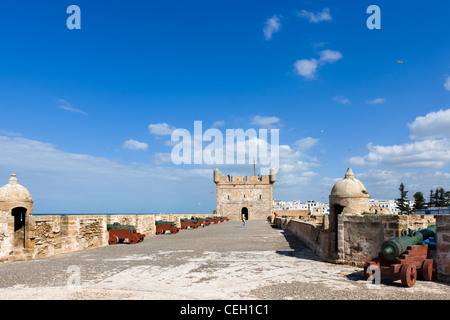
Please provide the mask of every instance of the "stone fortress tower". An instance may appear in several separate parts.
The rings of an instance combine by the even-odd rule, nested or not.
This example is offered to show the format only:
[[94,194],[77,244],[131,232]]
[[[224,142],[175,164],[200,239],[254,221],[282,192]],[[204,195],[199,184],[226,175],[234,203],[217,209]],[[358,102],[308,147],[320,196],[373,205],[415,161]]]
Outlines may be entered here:
[[[0,188],[0,222],[4,221],[11,226],[11,230],[13,230],[13,235],[9,244],[15,248],[26,248],[26,243],[29,221],[32,214],[33,206],[33,200],[29,191],[23,186],[19,184],[15,174],[11,174],[9,183]],[[3,234],[8,234],[8,232],[3,232]]]
[[264,220],[271,216],[273,209],[273,186],[276,180],[276,173],[274,168],[271,168],[268,176],[237,176],[227,176],[221,175],[217,167],[214,171],[214,181],[216,184],[217,206],[216,214],[220,216],[226,216],[232,220],[240,220],[243,214],[249,220]]

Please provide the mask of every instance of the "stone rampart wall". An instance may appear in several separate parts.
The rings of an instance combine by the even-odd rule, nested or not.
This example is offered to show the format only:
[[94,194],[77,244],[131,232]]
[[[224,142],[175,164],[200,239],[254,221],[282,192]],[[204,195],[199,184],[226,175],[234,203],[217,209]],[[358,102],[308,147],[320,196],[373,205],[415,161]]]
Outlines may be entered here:
[[294,233],[298,239],[299,238],[302,241],[315,253],[322,258],[324,258],[323,253],[322,242],[322,225],[298,220],[297,219],[279,218],[280,222],[280,225]]
[[341,215],[338,220],[338,258],[346,263],[360,266],[367,260],[377,256],[383,242],[390,239],[400,236],[403,229],[420,230],[428,227],[436,223],[433,215],[423,216],[425,215]]
[[27,217],[25,228],[25,240],[23,245],[19,246],[14,242],[14,217],[5,214],[0,215],[0,262],[32,259],[48,257],[70,252],[84,250],[108,245],[108,241],[109,237],[107,229],[107,224],[112,224],[115,222],[126,225],[131,225],[135,226],[138,232],[149,236],[156,235],[155,221],[160,220],[175,222],[178,227],[181,227],[180,219],[195,217],[208,217],[214,215],[208,214],[166,214],[148,215],[144,214],[126,215],[34,215]]
[[435,259],[437,264],[437,279],[443,281],[450,283],[450,215],[436,215],[436,228],[437,236],[436,240],[437,244],[437,250]]
[[[436,218],[432,215],[343,215],[338,215],[338,231],[337,235],[327,232],[328,227],[326,224],[327,218],[322,224],[314,223],[288,218],[275,218],[274,224],[281,228],[291,230],[294,234],[323,259],[358,266],[363,266],[366,260],[377,256],[382,243],[387,240],[400,236],[402,229],[407,229],[418,230],[426,228],[436,223]],[[443,252],[449,252],[450,244],[450,236],[440,236],[445,239],[439,242],[444,245]],[[337,237],[337,248],[336,257],[332,257],[333,248],[330,244],[336,243],[334,236]],[[439,232],[448,232],[450,226],[450,222],[441,227]],[[450,254],[442,253],[441,255],[448,263]]]

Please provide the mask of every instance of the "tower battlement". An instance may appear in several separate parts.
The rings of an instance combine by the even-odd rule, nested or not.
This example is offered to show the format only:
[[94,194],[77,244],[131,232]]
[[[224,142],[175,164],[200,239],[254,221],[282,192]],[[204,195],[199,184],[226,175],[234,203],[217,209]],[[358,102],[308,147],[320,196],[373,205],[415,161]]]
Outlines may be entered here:
[[274,169],[271,169],[270,175],[247,176],[240,176],[220,175],[220,170],[216,169],[214,171],[214,182],[217,184],[271,184],[275,183],[276,179],[276,174]]

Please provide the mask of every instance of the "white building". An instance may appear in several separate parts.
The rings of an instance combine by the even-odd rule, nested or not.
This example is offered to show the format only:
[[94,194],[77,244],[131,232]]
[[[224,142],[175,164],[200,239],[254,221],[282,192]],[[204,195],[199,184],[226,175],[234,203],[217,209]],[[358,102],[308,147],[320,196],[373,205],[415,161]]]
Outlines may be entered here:
[[395,202],[395,200],[385,200],[369,199],[369,207],[379,207],[388,209],[391,214],[399,214],[400,212]]
[[[376,207],[387,208],[391,214],[400,214],[400,211],[397,205],[395,200],[385,200],[369,199],[369,207]],[[410,207],[413,208],[414,204],[414,201],[408,201]]]
[[305,204],[301,204],[300,200],[288,201],[274,200],[273,203],[273,209],[276,210],[304,210],[308,209],[303,205]]
[[310,200],[302,204],[300,200],[289,201],[273,200],[273,210],[309,210],[313,214],[329,214],[329,203],[322,203],[314,200]]

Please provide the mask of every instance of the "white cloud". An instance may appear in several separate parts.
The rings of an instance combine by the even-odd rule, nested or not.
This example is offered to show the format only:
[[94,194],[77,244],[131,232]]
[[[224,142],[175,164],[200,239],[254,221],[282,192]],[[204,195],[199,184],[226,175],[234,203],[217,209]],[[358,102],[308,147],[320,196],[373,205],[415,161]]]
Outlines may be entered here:
[[342,54],[338,51],[335,51],[327,49],[319,52],[320,59],[310,58],[312,59],[305,59],[297,60],[294,64],[294,71],[299,75],[304,77],[308,79],[314,79],[315,75],[318,68],[326,64],[331,64],[336,62],[343,58]]
[[380,104],[386,102],[386,99],[384,98],[376,98],[372,100],[368,100],[367,99],[366,104],[376,105],[374,104]]
[[157,135],[171,135],[173,130],[175,130],[175,127],[170,126],[166,123],[160,123],[156,124],[151,124],[148,126],[149,132],[150,134]]
[[16,137],[20,137],[21,135],[20,133],[9,131],[4,130],[0,130],[0,134],[1,133],[7,136]]
[[426,140],[390,146],[386,146],[374,145],[371,143],[368,144],[369,153],[362,157],[358,156],[349,158],[350,165],[371,165],[382,166],[388,168],[438,168],[450,163],[450,141],[447,139],[439,139],[435,140]]
[[[10,173],[17,173],[19,183],[27,187],[34,199],[34,212],[41,213],[69,213],[73,212],[92,213],[118,212],[129,213],[139,213],[166,212],[170,210],[174,212],[184,212],[197,209],[197,201],[208,204],[204,209],[210,212],[215,208],[215,199],[211,198],[208,190],[215,190],[211,178],[212,171],[201,168],[175,168],[171,166],[155,166],[145,163],[116,161],[103,157],[98,157],[85,154],[70,153],[60,150],[53,144],[22,138],[0,136],[1,159],[0,164],[0,180],[7,184]],[[157,155],[162,161],[164,156]],[[179,197],[174,195],[184,195]]]
[[314,59],[306,60],[308,59],[301,59],[303,60],[298,60],[294,63],[294,67],[297,74],[306,78],[313,78],[315,75],[316,71],[318,67],[318,60]]
[[298,147],[300,151],[304,151],[309,149],[312,147],[317,145],[319,141],[319,139],[314,138],[310,137],[306,137],[295,142],[294,144]]
[[303,177],[313,177],[318,176],[318,173],[311,171],[304,171],[306,172],[302,172],[301,175]]
[[[356,174],[356,178],[363,182],[369,193],[378,189],[397,190],[397,189],[405,175],[394,171],[386,170],[371,169],[365,172]],[[371,194],[372,196],[376,196],[375,194]]]
[[328,42],[317,42],[310,45],[314,48],[317,48],[322,47],[328,44]]
[[275,15],[274,16],[270,18],[265,22],[265,26],[263,30],[264,34],[266,40],[270,40],[272,39],[272,35],[277,32],[281,29],[281,25],[279,16]]
[[436,112],[431,112],[424,116],[417,117],[411,124],[408,124],[411,133],[410,137],[413,139],[429,139],[446,137],[450,137],[450,109],[444,110],[442,109]]
[[265,116],[255,115],[251,120],[251,124],[263,127],[269,127],[275,124],[279,124],[281,120],[281,119],[275,116]]
[[342,54],[338,51],[335,51],[327,49],[325,50],[324,50],[319,53],[320,57],[320,62],[323,63],[333,63],[343,58]]
[[304,10],[300,11],[302,12],[297,12],[297,16],[308,19],[310,23],[318,23],[322,21],[331,21],[332,19],[329,8],[325,8],[320,12],[315,13]]
[[157,164],[168,164],[172,162],[171,155],[170,153],[155,153],[153,156],[154,162]]
[[369,152],[364,156],[357,156],[349,158],[350,165],[364,165],[379,166],[387,168],[429,168],[431,169],[440,168],[450,164],[450,109],[435,112],[431,112],[424,116],[417,117],[411,124],[407,124],[410,130],[410,138],[418,141],[388,146],[374,145],[370,142],[367,146]]
[[215,121],[212,125],[213,128],[217,127],[222,126],[226,123],[225,122],[224,120],[219,120],[221,121]]
[[321,165],[315,159],[310,157],[301,150],[294,149],[288,145],[280,145],[279,150],[279,160],[280,168],[279,170],[281,174],[294,173],[299,173],[303,171],[308,170],[312,167],[317,167]]
[[333,101],[343,104],[351,104],[350,98],[349,100],[347,97],[343,96],[334,96],[333,99]]
[[430,190],[438,187],[442,187],[447,190],[449,187],[449,180],[450,174],[442,171],[436,171],[432,168],[428,169],[412,170],[405,171],[403,170],[395,170],[369,169],[367,172],[355,173],[356,178],[360,180],[363,183],[371,197],[377,199],[393,199],[397,198],[399,194],[398,190],[400,183],[404,183],[407,191],[409,191],[407,195],[408,199],[413,199],[414,192],[422,191],[427,199]]
[[126,141],[123,146],[124,149],[140,151],[147,151],[148,147],[148,144],[143,142],[136,141],[136,140],[131,139],[127,141]]
[[447,76],[443,86],[444,86],[445,90],[450,91],[450,76]]
[[440,172],[442,171],[436,171],[434,174],[435,177],[441,177],[445,179],[450,179],[450,173]]
[[79,109],[75,108],[68,102],[62,99],[58,99],[58,101],[61,105],[59,107],[60,109],[68,111],[75,113],[79,113],[84,115],[88,115],[87,114],[86,112]]
[[[278,162],[277,179],[281,185],[294,185],[298,183],[305,183],[318,175],[310,170],[320,165],[315,158],[309,156],[305,151],[309,148],[317,144],[317,140],[313,138],[307,138],[299,140],[299,144],[307,148],[300,150],[297,145],[293,147],[286,145],[279,145],[278,150]],[[256,169],[263,174],[267,174],[261,170],[274,165],[273,153],[274,147],[271,142],[255,137],[247,139],[243,142],[237,141],[236,150],[243,150],[245,155],[245,164],[240,165],[236,165],[237,161],[237,153],[234,154],[234,165],[230,164],[223,165],[226,169],[227,173],[233,175],[250,175],[249,169],[254,159],[251,149],[255,150],[256,156]],[[266,151],[261,152],[261,150],[270,150],[266,156]],[[226,149],[224,144],[224,159],[225,157]],[[264,162],[269,160],[270,164]],[[210,168],[214,169],[215,165]]]

